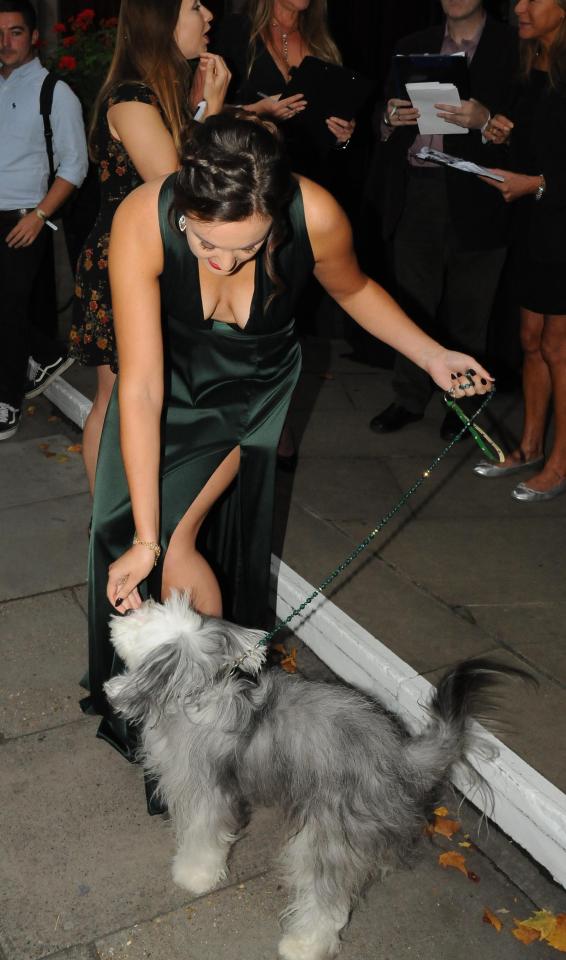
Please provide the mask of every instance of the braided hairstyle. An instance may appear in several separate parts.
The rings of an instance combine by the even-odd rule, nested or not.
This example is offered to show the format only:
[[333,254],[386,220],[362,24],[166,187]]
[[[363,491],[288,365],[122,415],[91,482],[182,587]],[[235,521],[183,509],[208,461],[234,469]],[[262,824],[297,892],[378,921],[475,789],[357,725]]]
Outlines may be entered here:
[[169,217],[172,228],[177,230],[180,213],[204,222],[239,222],[255,216],[271,219],[272,224],[263,253],[265,271],[275,287],[265,306],[284,289],[275,269],[274,258],[275,252],[285,238],[288,230],[288,208],[297,185],[292,175],[276,126],[242,110],[226,109],[223,113],[209,117],[204,122],[193,124],[183,150],[181,166],[174,183],[174,195]]

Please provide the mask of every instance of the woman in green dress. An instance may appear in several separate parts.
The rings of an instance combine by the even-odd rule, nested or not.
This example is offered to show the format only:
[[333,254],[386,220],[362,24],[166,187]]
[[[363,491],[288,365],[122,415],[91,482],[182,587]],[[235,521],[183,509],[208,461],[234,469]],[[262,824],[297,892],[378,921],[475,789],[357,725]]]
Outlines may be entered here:
[[452,387],[456,397],[489,391],[489,375],[473,358],[445,350],[413,324],[386,292],[361,272],[353,252],[350,225],[338,204],[323,188],[306,179],[292,176],[272,126],[238,111],[212,117],[192,130],[179,173],[139,187],[124,201],[114,217],[110,247],[110,272],[120,371],[103,432],[96,478],[89,571],[90,706],[105,717],[99,734],[132,759],[132,740],[123,724],[111,714],[101,686],[121,664],[115,662],[108,636],[109,615],[138,608],[145,596],[163,599],[174,589],[188,590],[198,611],[255,627],[264,626],[267,611],[276,445],[300,368],[300,349],[293,330],[294,307],[311,272],[357,323],[424,368],[444,391]]

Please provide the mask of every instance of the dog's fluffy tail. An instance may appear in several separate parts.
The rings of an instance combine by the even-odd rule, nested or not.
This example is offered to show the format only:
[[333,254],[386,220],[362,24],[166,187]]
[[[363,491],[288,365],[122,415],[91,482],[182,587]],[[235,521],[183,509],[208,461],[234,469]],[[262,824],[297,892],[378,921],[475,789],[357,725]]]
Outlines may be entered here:
[[[436,785],[441,783],[453,765],[460,762],[466,763],[468,758],[480,746],[482,738],[472,731],[472,720],[484,721],[493,717],[498,700],[493,689],[508,679],[519,679],[536,685],[536,679],[527,671],[489,659],[466,660],[442,677],[428,708],[431,715],[431,721],[419,736],[414,737],[406,746],[406,755],[412,767],[417,771],[423,788],[433,790]],[[477,774],[473,779],[482,780]]]

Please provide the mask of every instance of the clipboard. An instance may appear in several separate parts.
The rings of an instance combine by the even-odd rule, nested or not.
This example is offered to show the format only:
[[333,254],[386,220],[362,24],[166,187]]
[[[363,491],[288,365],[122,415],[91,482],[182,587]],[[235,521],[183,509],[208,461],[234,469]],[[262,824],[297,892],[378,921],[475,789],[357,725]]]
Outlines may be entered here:
[[335,144],[335,139],[326,126],[326,118],[334,116],[347,120],[353,120],[369,96],[371,89],[370,82],[355,71],[337,64],[330,63],[311,56],[306,56],[298,67],[291,67],[290,71],[291,78],[282,95],[286,98],[296,93],[302,93],[307,101],[306,109],[290,120],[285,122],[300,130],[318,149],[325,151]]
[[430,82],[451,83],[457,88],[461,100],[468,100],[470,96],[470,84],[468,64],[468,58],[464,55],[424,54],[416,54],[404,55],[398,54],[393,57],[392,65],[395,96],[407,100],[406,84]]

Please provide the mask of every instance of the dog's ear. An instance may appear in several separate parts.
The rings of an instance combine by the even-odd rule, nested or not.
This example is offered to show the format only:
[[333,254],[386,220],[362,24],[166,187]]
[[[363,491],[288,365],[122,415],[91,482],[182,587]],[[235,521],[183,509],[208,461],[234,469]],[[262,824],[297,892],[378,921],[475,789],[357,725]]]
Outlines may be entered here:
[[116,712],[133,722],[143,722],[151,710],[161,711],[173,697],[178,695],[181,652],[178,643],[168,643],[160,646],[150,653],[137,668],[115,677],[105,683],[104,688],[107,698]]

